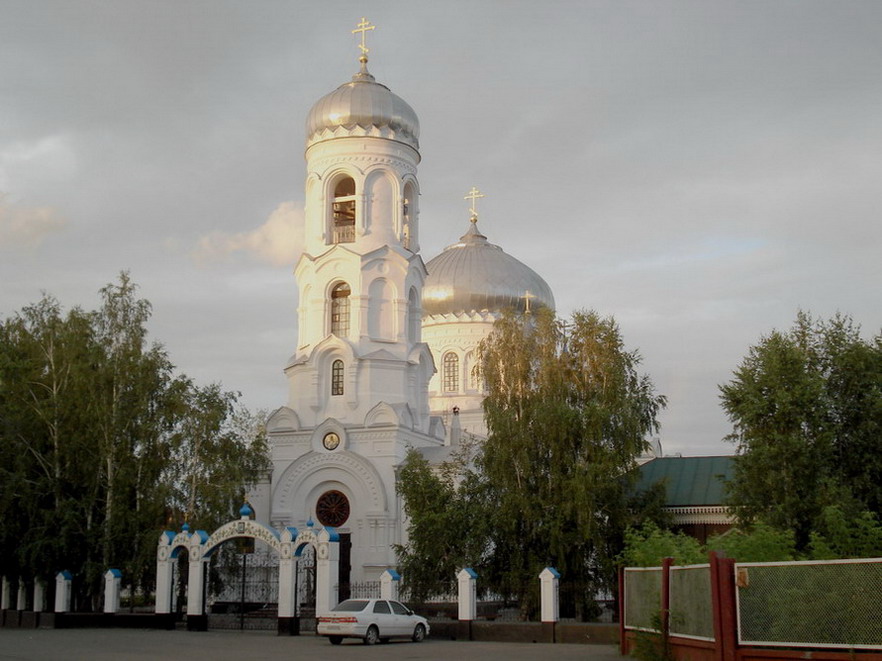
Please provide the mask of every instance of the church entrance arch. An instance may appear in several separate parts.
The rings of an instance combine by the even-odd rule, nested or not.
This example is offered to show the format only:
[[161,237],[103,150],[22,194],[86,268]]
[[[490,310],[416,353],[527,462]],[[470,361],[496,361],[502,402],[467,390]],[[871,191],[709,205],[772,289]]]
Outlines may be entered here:
[[247,504],[240,509],[241,518],[224,524],[210,535],[203,531],[190,532],[186,523],[180,533],[165,531],[160,537],[157,553],[156,613],[171,613],[173,564],[181,549],[186,549],[189,556],[187,603],[187,629],[192,630],[207,630],[206,599],[206,570],[212,556],[224,542],[237,538],[248,538],[262,542],[278,555],[278,633],[299,633],[295,618],[295,583],[297,563],[308,546],[315,549],[316,613],[321,614],[327,612],[337,603],[337,594],[339,551],[339,536],[332,527],[316,527],[309,525],[302,531],[289,527],[280,531],[250,519],[253,512]]
[[264,628],[268,624],[276,625],[270,618],[275,618],[278,601],[279,575],[279,552],[263,543],[257,543],[254,537],[242,536],[228,539],[222,542],[206,555],[206,610],[209,628],[236,629],[244,630],[247,616],[250,628]]

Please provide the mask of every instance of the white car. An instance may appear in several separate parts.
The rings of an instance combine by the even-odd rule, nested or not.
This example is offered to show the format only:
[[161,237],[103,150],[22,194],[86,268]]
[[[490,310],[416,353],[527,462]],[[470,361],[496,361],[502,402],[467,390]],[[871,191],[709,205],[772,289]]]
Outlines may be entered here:
[[344,638],[361,638],[365,644],[371,645],[380,641],[385,642],[392,638],[407,638],[419,643],[429,634],[429,626],[426,619],[418,615],[397,601],[378,599],[350,599],[342,602],[333,608],[330,613],[317,617],[317,634],[327,636],[332,645],[339,645]]

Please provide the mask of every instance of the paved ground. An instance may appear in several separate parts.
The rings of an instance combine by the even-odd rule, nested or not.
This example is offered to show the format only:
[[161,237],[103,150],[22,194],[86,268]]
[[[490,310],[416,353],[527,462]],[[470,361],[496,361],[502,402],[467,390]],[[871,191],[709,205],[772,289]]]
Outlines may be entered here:
[[526,661],[541,660],[622,661],[615,646],[465,642],[428,639],[422,643],[398,642],[368,647],[357,641],[346,641],[340,646],[332,646],[323,638],[307,635],[296,637],[279,637],[270,632],[201,632],[112,629],[70,629],[64,630],[0,629],[0,660],[49,660],[80,661],[182,659],[190,661],[277,661],[308,658],[373,660],[378,659],[435,659],[461,661]]

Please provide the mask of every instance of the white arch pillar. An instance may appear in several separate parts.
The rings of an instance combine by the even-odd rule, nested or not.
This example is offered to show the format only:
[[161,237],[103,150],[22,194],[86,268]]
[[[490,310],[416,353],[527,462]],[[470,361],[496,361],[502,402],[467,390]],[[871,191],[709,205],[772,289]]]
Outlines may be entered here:
[[297,568],[297,558],[295,554],[295,547],[294,540],[298,536],[295,528],[287,527],[281,535],[279,558],[278,618],[278,635],[299,635],[299,625],[295,623],[296,615],[296,594],[294,585]]
[[309,524],[307,529],[298,534],[294,543],[295,553],[298,558],[306,545],[311,545],[315,548],[316,566],[316,616],[326,614],[338,603],[339,561],[339,535],[332,527],[322,528],[317,531]]
[[189,527],[186,523],[179,534],[169,530],[164,531],[160,536],[157,551],[155,614],[168,614],[173,612],[173,586],[174,564],[176,560],[176,549],[182,548],[189,548],[190,538]]
[[338,602],[339,562],[339,537],[336,532],[323,529],[319,534],[319,540],[316,546],[316,613],[328,613]]

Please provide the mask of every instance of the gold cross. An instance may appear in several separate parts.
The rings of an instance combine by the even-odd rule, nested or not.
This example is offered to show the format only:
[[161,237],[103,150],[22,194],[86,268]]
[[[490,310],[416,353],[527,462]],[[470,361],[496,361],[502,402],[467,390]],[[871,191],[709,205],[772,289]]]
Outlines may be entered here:
[[360,32],[361,34],[361,42],[359,45],[363,57],[365,57],[369,51],[365,44],[365,36],[367,31],[374,30],[376,26],[370,24],[370,23],[366,18],[362,17],[361,22],[357,24],[358,27],[351,32],[354,34]]
[[529,314],[531,312],[530,303],[531,299],[537,298],[537,296],[532,294],[527,288],[523,297],[521,297],[525,299],[525,313]]
[[471,190],[464,198],[466,200],[471,200],[470,212],[473,219],[477,219],[476,202],[477,199],[485,197],[477,188],[473,186]]

